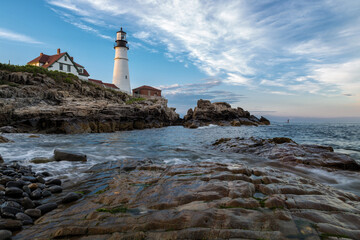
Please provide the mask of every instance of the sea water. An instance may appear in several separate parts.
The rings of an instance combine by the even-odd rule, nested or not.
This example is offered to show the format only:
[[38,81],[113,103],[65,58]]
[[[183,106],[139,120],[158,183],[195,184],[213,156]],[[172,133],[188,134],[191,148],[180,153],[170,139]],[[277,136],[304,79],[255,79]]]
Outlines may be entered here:
[[[28,136],[32,134],[2,134],[15,142],[0,144],[0,153],[7,162],[17,161],[23,164],[32,165],[35,171],[47,171],[56,176],[75,182],[86,175],[86,170],[98,163],[123,159],[148,159],[156,163],[176,164],[209,161],[244,164],[250,166],[267,166],[267,160],[236,153],[223,153],[211,148],[211,144],[220,138],[243,137],[247,138],[252,136],[261,138],[288,137],[301,144],[314,144],[330,146],[337,152],[348,154],[360,163],[360,123],[289,123],[273,123],[269,126],[252,127],[248,126],[236,127],[221,127],[213,125],[196,129],[189,129],[177,126],[155,129],[136,130],[111,133],[64,135],[46,135],[38,134],[36,138]],[[345,171],[329,172],[319,169],[311,169],[298,166],[298,171],[289,170],[289,173],[313,179],[338,188],[351,191],[360,195],[360,176],[358,172]],[[88,158],[87,163],[77,162],[53,162],[42,164],[34,164],[29,161],[35,157],[52,157],[54,149],[58,149],[86,154]],[[281,171],[287,172],[287,168],[280,168]]]

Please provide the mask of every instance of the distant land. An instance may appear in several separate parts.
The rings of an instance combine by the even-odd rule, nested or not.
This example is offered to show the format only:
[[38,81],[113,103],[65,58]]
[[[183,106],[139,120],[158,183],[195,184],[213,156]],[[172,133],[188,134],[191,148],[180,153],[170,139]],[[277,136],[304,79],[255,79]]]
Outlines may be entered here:
[[287,117],[279,116],[263,115],[267,118],[272,122],[287,122],[288,118],[289,119],[291,124],[292,122],[301,123],[301,122],[308,123],[312,123],[310,122],[317,123],[360,123],[360,117],[346,117],[326,118],[321,118],[301,117]]

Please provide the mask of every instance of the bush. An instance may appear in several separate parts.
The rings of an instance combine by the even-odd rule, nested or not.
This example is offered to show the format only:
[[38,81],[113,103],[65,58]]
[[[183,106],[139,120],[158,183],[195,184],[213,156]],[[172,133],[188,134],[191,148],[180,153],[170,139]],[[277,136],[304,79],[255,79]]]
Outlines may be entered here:
[[132,98],[127,101],[126,100],[126,104],[132,104],[136,102],[140,102],[146,100],[145,98],[140,97],[138,98]]

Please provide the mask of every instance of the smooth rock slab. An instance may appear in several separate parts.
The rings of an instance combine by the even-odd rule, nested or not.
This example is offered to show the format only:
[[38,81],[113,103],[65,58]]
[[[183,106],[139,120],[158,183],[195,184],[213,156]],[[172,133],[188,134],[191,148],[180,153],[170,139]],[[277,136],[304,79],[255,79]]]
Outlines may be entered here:
[[81,198],[81,195],[77,193],[71,192],[72,193],[68,193],[62,200],[62,203],[68,203],[76,201]]
[[57,161],[79,161],[86,162],[87,160],[87,156],[83,154],[75,153],[68,152],[59,150],[54,150],[54,159]]
[[53,210],[57,208],[57,204],[55,203],[49,203],[41,205],[35,208],[40,210],[42,215]]

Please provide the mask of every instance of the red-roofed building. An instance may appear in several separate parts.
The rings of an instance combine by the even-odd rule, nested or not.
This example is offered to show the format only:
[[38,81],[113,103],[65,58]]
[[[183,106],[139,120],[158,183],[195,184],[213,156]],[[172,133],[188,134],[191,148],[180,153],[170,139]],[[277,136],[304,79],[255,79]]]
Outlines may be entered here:
[[150,97],[155,96],[161,97],[161,90],[155,88],[150,86],[143,85],[143,86],[136,88],[131,91],[133,91],[133,95],[138,97],[141,96],[146,96]]
[[89,74],[83,66],[75,62],[74,61],[73,57],[72,57],[66,52],[61,53],[59,48],[58,50],[57,48],[57,54],[53,55],[48,55],[41,53],[40,52],[40,56],[32,60],[27,63],[29,65],[39,66],[45,68],[49,70],[57,70],[62,72],[71,73],[78,76],[80,79],[84,80],[88,80]]
[[88,81],[103,87],[115,90],[120,90],[116,85],[108,83],[105,83],[100,80],[92,79],[89,78]]

